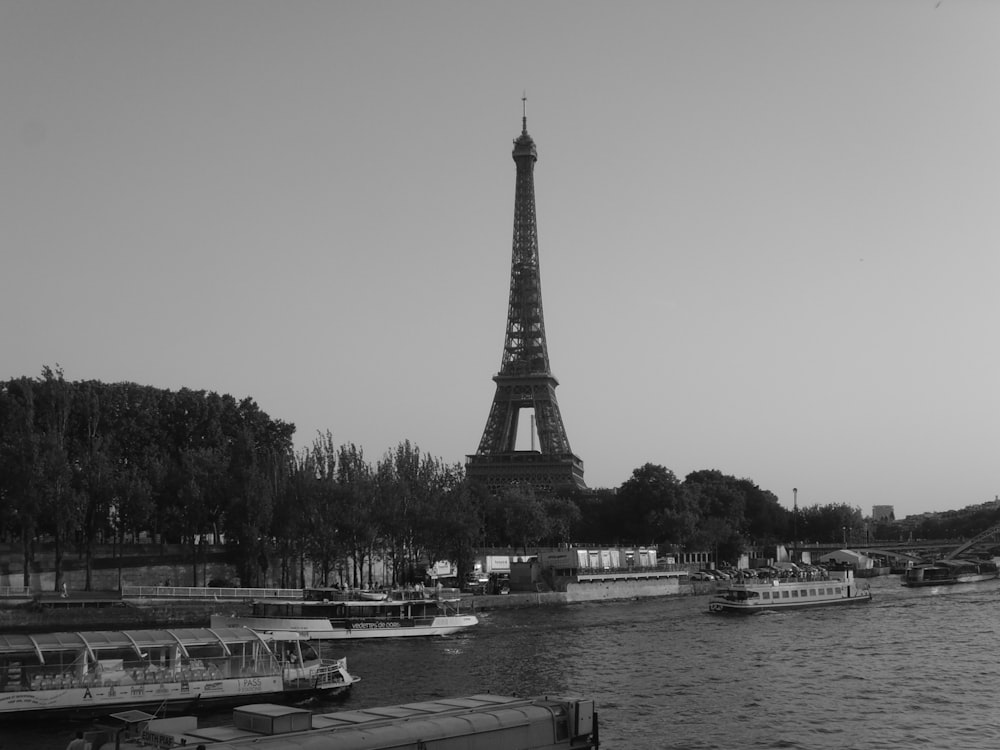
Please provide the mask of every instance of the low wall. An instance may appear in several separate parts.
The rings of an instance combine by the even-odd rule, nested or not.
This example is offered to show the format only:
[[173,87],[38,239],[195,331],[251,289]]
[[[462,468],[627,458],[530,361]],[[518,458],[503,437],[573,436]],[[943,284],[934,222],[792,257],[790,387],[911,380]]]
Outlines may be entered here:
[[[192,565],[188,564],[152,564],[141,567],[123,567],[120,574],[117,569],[95,569],[91,571],[91,590],[118,590],[120,586],[154,586],[167,584],[180,586],[190,584],[193,578]],[[214,578],[231,580],[234,576],[232,566],[213,562],[206,564],[198,563],[198,582],[201,587]],[[30,582],[28,587],[33,593],[52,592],[57,590],[55,573],[51,570],[30,571]],[[63,578],[69,591],[83,591],[86,585],[86,570],[78,568],[65,570]],[[9,587],[21,589],[24,585],[22,572],[0,574],[0,587]]]
[[677,577],[665,577],[656,579],[618,580],[567,584],[565,591],[529,593],[513,592],[507,595],[462,596],[462,609],[471,611],[599,601],[623,600],[639,598],[690,595],[707,595],[715,592],[715,583],[690,582],[684,583]]
[[680,595],[682,587],[677,576],[652,579],[621,579],[568,584],[566,588],[567,602],[578,602]]
[[547,605],[567,604],[566,594],[562,592],[539,592],[529,593],[523,592],[517,593],[513,592],[506,595],[463,595],[461,607],[462,612],[469,612],[528,607]]

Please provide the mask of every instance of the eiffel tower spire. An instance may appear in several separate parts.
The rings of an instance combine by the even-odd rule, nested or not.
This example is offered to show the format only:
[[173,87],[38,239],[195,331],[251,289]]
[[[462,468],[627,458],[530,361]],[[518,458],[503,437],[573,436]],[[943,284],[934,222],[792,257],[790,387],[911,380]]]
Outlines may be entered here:
[[[467,475],[496,490],[506,484],[525,482],[542,491],[585,489],[582,460],[572,453],[555,394],[558,382],[551,372],[545,334],[541,290],[533,172],[537,156],[535,143],[527,131],[525,101],[523,96],[522,132],[515,140],[512,154],[516,167],[515,201],[511,274],[506,335],[500,369],[493,379],[497,387],[485,429],[476,453],[467,457]],[[533,409],[540,450],[515,450],[521,409]]]

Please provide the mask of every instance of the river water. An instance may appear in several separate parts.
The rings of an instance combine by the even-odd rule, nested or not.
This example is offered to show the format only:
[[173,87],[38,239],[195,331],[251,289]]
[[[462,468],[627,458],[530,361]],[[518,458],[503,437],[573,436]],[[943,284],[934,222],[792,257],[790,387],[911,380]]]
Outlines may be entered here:
[[[871,750],[882,747],[975,750],[1000,747],[1000,661],[995,652],[1000,639],[1000,581],[931,590],[902,588],[897,575],[871,580],[874,597],[872,604],[740,617],[707,614],[707,596],[675,597],[480,612],[481,624],[467,633],[446,637],[327,644],[324,656],[347,655],[349,670],[363,677],[345,700],[315,710],[365,707],[487,692],[525,696],[574,694],[595,699],[603,749],[616,750],[799,748],[806,750]],[[0,728],[0,750],[63,750],[74,728],[71,724],[31,728]]]

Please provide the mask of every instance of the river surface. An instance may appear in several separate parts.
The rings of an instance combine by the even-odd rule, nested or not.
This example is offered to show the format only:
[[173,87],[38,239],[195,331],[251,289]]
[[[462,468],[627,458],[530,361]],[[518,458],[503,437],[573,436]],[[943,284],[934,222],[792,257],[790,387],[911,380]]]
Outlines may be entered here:
[[[347,656],[349,670],[362,678],[345,700],[314,708],[318,711],[374,706],[486,692],[524,696],[573,694],[595,699],[603,749],[618,750],[797,748],[808,750],[907,748],[982,750],[1000,748],[1000,657],[1000,581],[937,589],[902,588],[897,575],[872,580],[872,604],[740,617],[708,614],[706,596],[674,597],[480,612],[481,624],[467,633],[446,637],[331,643],[325,647],[324,656]],[[64,750],[75,726],[50,724],[40,728],[0,728],[0,750]],[[207,718],[219,724],[223,714]]]

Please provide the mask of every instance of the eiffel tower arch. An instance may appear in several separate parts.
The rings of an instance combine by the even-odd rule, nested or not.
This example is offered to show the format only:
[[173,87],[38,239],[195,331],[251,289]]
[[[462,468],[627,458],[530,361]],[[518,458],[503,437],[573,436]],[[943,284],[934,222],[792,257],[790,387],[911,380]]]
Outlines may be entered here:
[[[537,490],[547,492],[585,489],[583,462],[571,449],[555,394],[558,382],[551,372],[545,335],[541,290],[533,173],[538,151],[526,128],[526,115],[522,115],[522,133],[515,140],[512,154],[516,167],[515,201],[511,275],[506,334],[500,370],[493,378],[497,388],[477,453],[467,456],[466,471],[468,477],[482,482],[493,491],[514,483],[528,483]],[[517,450],[516,444],[521,410],[534,410],[534,430],[538,436],[539,449]]]

